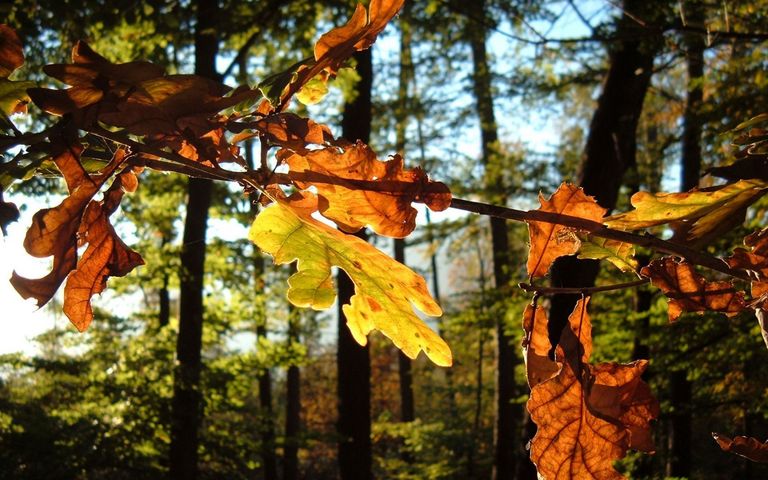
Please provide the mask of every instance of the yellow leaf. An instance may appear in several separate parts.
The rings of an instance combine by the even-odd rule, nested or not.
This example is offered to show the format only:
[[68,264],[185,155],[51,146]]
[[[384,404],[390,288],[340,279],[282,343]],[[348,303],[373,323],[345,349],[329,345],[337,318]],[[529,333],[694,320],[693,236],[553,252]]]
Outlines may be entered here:
[[606,218],[605,224],[611,228],[626,230],[634,230],[676,222],[687,222],[686,231],[688,241],[699,238],[716,229],[723,223],[741,212],[763,195],[768,187],[768,183],[757,179],[745,180],[712,189],[695,189],[688,192],[676,193],[660,193],[638,192],[632,196],[631,202],[635,210]]
[[249,238],[264,251],[272,255],[276,264],[286,264],[298,259],[297,272],[289,280],[288,300],[296,306],[326,309],[332,305],[336,296],[332,278],[332,265],[341,268],[349,275],[356,288],[350,304],[342,306],[352,335],[362,346],[367,343],[367,334],[377,328],[410,358],[415,358],[422,349],[436,365],[447,366],[453,364],[449,346],[414,313],[412,304],[427,315],[438,316],[442,314],[440,307],[430,296],[424,279],[414,272],[358,238],[346,235],[312,218],[311,213],[317,210],[317,198],[311,192],[301,192],[288,199],[280,199],[260,213],[251,227]]

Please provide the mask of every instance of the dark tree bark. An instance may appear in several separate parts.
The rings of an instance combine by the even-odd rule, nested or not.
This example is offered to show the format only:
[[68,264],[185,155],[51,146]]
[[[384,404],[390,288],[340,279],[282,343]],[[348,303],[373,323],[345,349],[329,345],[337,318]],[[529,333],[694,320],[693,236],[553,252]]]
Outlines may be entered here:
[[[300,368],[296,365],[290,365],[287,370],[286,387],[286,404],[285,437],[283,469],[283,480],[297,480],[299,475],[298,449],[299,445],[301,404],[300,399]],[[300,314],[292,307],[289,314],[288,339],[289,344],[297,344],[300,340]]]
[[[158,323],[160,328],[166,327],[170,321],[170,305],[169,282],[169,274],[166,272],[163,273],[162,285],[158,292]],[[166,246],[170,240],[168,234],[164,232],[161,241],[161,248]]]
[[[195,480],[198,475],[198,461],[199,429],[203,415],[200,387],[202,332],[204,311],[203,300],[207,221],[211,200],[212,182],[191,177],[188,182],[188,195],[181,256],[179,331],[177,339],[177,364],[174,374],[174,391],[172,403],[169,477],[173,479],[184,480]],[[216,36],[216,21],[218,13],[217,0],[196,0],[195,55],[195,74],[218,80],[215,66],[218,49],[218,40]]]
[[[701,83],[704,72],[704,58],[705,40],[701,35],[689,34],[684,39],[686,50],[688,85],[683,121],[682,155],[681,160],[681,190],[686,191],[699,186],[702,161],[701,139],[702,133],[702,120],[699,112],[703,98],[703,89]],[[670,419],[668,442],[669,454],[666,471],[668,476],[687,477],[691,476],[692,456],[690,439],[692,432],[691,404],[693,387],[685,369],[677,369],[669,372],[670,400],[674,409]],[[694,26],[703,26],[703,6],[697,1],[685,2],[687,21]]]
[[[654,57],[658,47],[658,39],[636,34],[644,28],[626,14],[618,21],[616,37],[629,39],[613,43],[609,56],[609,68],[590,127],[579,176],[579,183],[586,193],[595,197],[600,205],[610,210],[615,208],[625,172],[636,164],[636,129],[651,76]],[[556,261],[551,270],[552,285],[560,287],[583,287],[593,285],[599,268],[599,262],[591,260],[579,260],[574,257],[562,257]],[[579,296],[575,295],[557,295],[552,298],[550,314],[549,333],[553,346],[559,341],[560,334]],[[623,9],[636,17],[652,20],[659,12],[652,15],[648,12],[659,6],[650,6],[641,0],[625,0]]]
[[[497,313],[496,336],[496,352],[497,366],[496,371],[493,478],[501,480],[514,478],[517,459],[521,456],[518,444],[521,409],[513,403],[515,393],[514,372],[518,361],[511,336],[507,335],[503,323],[504,314]],[[485,177],[485,185],[491,201],[504,204],[507,194],[503,179],[498,149],[498,135],[492,96],[492,77],[486,51],[486,39],[487,33],[484,23],[474,22],[466,27],[472,53],[473,69],[473,88],[476,104],[476,110],[480,124],[482,160],[486,170]],[[509,239],[505,220],[493,217],[490,221],[494,263],[493,268],[496,289],[505,290],[510,283],[509,250]],[[485,1],[475,4],[475,9],[485,16]]]
[[[368,480],[373,478],[372,472],[370,375],[369,345],[362,347],[354,340],[346,323],[346,318],[342,310],[342,305],[347,304],[354,293],[354,284],[343,271],[339,270],[338,279],[338,344],[337,357],[338,379],[338,421],[337,428],[339,436],[338,451],[339,472],[341,480]],[[372,58],[370,50],[356,53],[357,69],[360,79],[356,87],[357,95],[353,101],[345,104],[342,122],[343,137],[351,141],[360,140],[366,142],[370,139],[371,119]],[[368,238],[362,230],[358,235],[364,238]]]
[[[261,438],[260,455],[262,459],[264,478],[266,480],[275,480],[278,478],[277,467],[277,460],[275,452],[275,432],[271,373],[269,369],[265,369],[257,378],[259,394],[259,427]],[[256,333],[257,338],[263,338],[267,336],[266,322],[266,318],[257,320]],[[259,259],[262,263],[262,272],[263,270],[263,260]]]
[[[398,366],[401,408],[401,422],[410,422],[415,420],[415,409],[412,378],[412,365],[411,359],[398,350]],[[402,239],[395,239],[394,246],[394,256],[395,260],[405,265],[405,241]]]
[[[410,21],[411,2],[406,2],[400,15],[400,30],[401,28],[399,83],[398,92],[398,105],[395,113],[396,125],[396,152],[405,157],[406,135],[408,112],[409,94],[408,90],[410,73],[412,69],[411,46],[412,35]],[[415,411],[412,381],[412,360],[398,350],[398,367],[401,405],[401,421],[408,422],[415,420]],[[404,239],[394,239],[394,259],[405,265],[405,249],[406,245]]]

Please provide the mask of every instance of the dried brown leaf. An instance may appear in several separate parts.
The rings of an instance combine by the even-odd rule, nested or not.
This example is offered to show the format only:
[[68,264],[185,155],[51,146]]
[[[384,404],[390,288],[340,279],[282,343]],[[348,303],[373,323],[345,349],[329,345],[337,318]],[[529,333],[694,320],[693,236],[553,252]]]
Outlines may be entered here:
[[650,279],[653,285],[661,289],[669,300],[668,313],[669,319],[672,323],[684,312],[691,312],[702,313],[708,311],[719,312],[731,316],[743,311],[746,307],[743,292],[737,291],[731,283],[724,281],[709,282],[701,275],[697,273],[692,265],[683,261],[677,261],[670,257],[655,260],[641,270],[641,275]]
[[[528,274],[533,278],[544,276],[555,259],[561,256],[571,255],[577,252],[581,243],[572,228],[545,222],[528,221],[530,245],[527,267]],[[539,198],[541,205],[540,211],[548,212],[577,217],[592,221],[601,221],[606,210],[599,206],[593,197],[585,195],[581,188],[564,182],[553,195],[547,201],[540,193]]]
[[6,78],[24,63],[24,58],[22,44],[15,30],[5,24],[0,24],[0,78]]
[[732,439],[724,435],[717,433],[712,433],[712,435],[722,450],[728,452],[736,454],[755,462],[764,463],[768,463],[768,441],[762,442],[752,437],[738,436]]
[[[425,172],[419,168],[404,169],[402,156],[396,155],[387,161],[377,160],[375,152],[365,144],[360,142],[348,146],[341,152],[336,146],[310,151],[303,155],[283,149],[277,156],[290,166],[290,174],[300,188],[317,187],[320,213],[335,222],[345,231],[354,232],[368,225],[378,234],[399,238],[407,236],[415,227],[415,219],[417,212],[411,205],[413,201],[421,201],[434,211],[444,210],[450,205],[451,197],[449,190],[443,183],[430,181]],[[363,188],[354,181],[366,181],[371,183]]]

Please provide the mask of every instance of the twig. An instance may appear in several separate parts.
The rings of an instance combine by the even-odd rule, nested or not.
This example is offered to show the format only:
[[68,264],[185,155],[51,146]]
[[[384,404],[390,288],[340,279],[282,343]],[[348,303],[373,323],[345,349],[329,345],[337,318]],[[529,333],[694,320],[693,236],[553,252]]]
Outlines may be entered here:
[[521,283],[518,284],[519,288],[527,292],[532,292],[538,295],[572,294],[589,295],[593,293],[625,289],[643,285],[648,283],[650,279],[642,279],[635,281],[602,286],[584,287],[550,287]]

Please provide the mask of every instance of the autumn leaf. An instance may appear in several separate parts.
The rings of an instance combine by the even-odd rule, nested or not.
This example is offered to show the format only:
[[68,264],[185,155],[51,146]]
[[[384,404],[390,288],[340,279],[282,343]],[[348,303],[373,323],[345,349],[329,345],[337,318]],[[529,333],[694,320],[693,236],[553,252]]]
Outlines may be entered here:
[[78,262],[75,270],[69,274],[65,288],[63,311],[79,331],[84,331],[90,324],[93,318],[91,299],[95,294],[103,293],[109,276],[125,276],[136,267],[144,264],[142,257],[137,253],[126,246],[118,236],[109,221],[109,216],[117,209],[124,192],[135,190],[136,176],[131,170],[125,170],[118,176],[104,195],[104,200],[90,203],[84,212],[78,233],[78,246],[89,245]]
[[[627,364],[606,363],[594,365],[588,363],[592,347],[590,319],[586,311],[587,302],[581,299],[569,317],[569,323],[563,331],[557,355],[560,369],[556,375],[533,386],[527,406],[533,420],[538,425],[538,431],[531,443],[531,459],[536,464],[539,475],[545,479],[619,479],[624,478],[611,466],[614,461],[623,457],[628,449],[653,451],[649,422],[658,416],[658,404],[640,377],[647,366],[647,361],[642,360]],[[537,328],[541,330],[540,335],[544,336],[547,329],[545,325]]]
[[578,258],[583,259],[607,260],[623,272],[635,272],[639,263],[634,259],[635,249],[632,244],[610,239],[606,239],[598,237],[587,236],[581,239],[581,245],[579,249]]
[[349,328],[355,340],[363,346],[367,343],[367,334],[374,329],[379,330],[410,358],[415,358],[422,349],[436,365],[449,366],[453,361],[448,345],[414,313],[412,305],[431,317],[441,315],[441,309],[429,294],[423,278],[362,240],[342,233],[314,219],[311,215],[317,208],[317,199],[311,192],[300,192],[287,199],[280,199],[262,211],[255,220],[249,232],[249,238],[264,251],[272,255],[278,265],[298,260],[297,271],[289,280],[288,300],[295,305],[319,310],[329,308],[336,298],[332,277],[332,265],[341,268],[349,275],[355,286],[355,294],[348,305],[343,306]]
[[523,320],[524,337],[522,345],[523,349],[527,378],[530,389],[556,375],[560,369],[560,365],[549,358],[551,347],[547,326],[548,322],[546,311],[543,307],[539,306],[534,307],[529,304],[524,311]]
[[[725,260],[731,268],[744,270],[750,273],[756,279],[751,284],[751,294],[754,299],[758,299],[764,295],[768,294],[768,228],[767,228],[746,236],[743,243],[750,249],[736,248],[731,256]],[[758,307],[768,311],[768,297],[760,303]]]
[[[286,89],[280,89],[281,94],[279,102],[272,102],[286,105],[291,97],[319,75],[324,75],[321,80],[326,79],[329,74],[334,75],[355,52],[368,49],[375,41],[378,35],[402,7],[404,0],[370,0],[368,11],[359,3],[350,19],[345,25],[335,28],[321,36],[314,46],[314,61],[307,60],[293,66],[289,71],[294,73],[290,75],[290,81],[286,83],[289,76],[287,72],[273,76],[270,81],[279,86],[286,85]],[[273,99],[268,95],[276,93],[277,87],[262,83],[259,88],[267,92],[267,98]]]
[[302,154],[309,151],[305,148],[309,145],[323,145],[334,140],[329,128],[325,125],[319,124],[310,119],[304,118],[292,113],[281,112],[276,114],[269,115],[252,122],[233,122],[228,125],[232,131],[238,132],[231,140],[233,144],[262,134],[270,144],[289,149]]
[[3,198],[3,191],[0,186],[0,231],[2,231],[3,235],[7,235],[7,228],[9,224],[18,220],[19,216],[19,211],[17,206],[11,202],[6,202]]
[[[55,145],[59,152],[53,159],[65,179],[70,194],[58,206],[38,211],[33,217],[32,225],[27,232],[24,242],[25,249],[32,256],[43,258],[53,256],[53,266],[51,272],[42,278],[34,279],[25,278],[13,271],[11,283],[23,298],[35,298],[39,307],[47,303],[74,269],[100,271],[95,268],[99,256],[87,253],[78,262],[77,253],[78,246],[95,238],[102,238],[104,231],[114,234],[111,225],[101,223],[108,221],[100,204],[92,202],[92,198],[123,162],[126,156],[125,150],[117,150],[111,162],[98,174],[89,175],[78,161],[83,149],[80,144],[70,145]],[[68,307],[77,296],[67,299],[75,290],[65,288],[65,311],[74,325],[79,329],[87,327],[92,317],[89,307],[79,313]],[[109,275],[118,275],[127,268],[119,254],[111,260]],[[106,276],[101,276],[99,288],[94,288],[94,294],[102,291]],[[124,178],[116,184],[121,186],[130,180]],[[116,195],[115,188],[108,190],[107,195]],[[114,201],[109,204],[112,209],[116,208]],[[73,286],[77,286],[80,281],[76,278]],[[123,244],[118,240],[111,240],[115,244]],[[135,264],[136,257],[129,255]],[[118,262],[121,268],[113,268]],[[94,226],[94,234],[89,232]]]
[[6,24],[0,24],[0,78],[6,78],[24,63],[24,58],[22,44],[14,29]]
[[743,293],[736,291],[731,283],[724,281],[709,282],[701,275],[697,273],[692,265],[684,261],[677,261],[670,257],[655,260],[641,270],[641,275],[650,279],[652,284],[660,289],[669,298],[668,315],[669,319],[672,323],[684,312],[691,312],[702,313],[709,311],[724,313],[729,316],[733,316],[746,308]]
[[697,189],[681,193],[660,193],[638,192],[632,196],[631,202],[635,210],[606,218],[605,224],[611,228],[626,230],[634,230],[677,222],[676,228],[681,229],[686,240],[695,240],[718,230],[725,224],[730,225],[730,220],[742,218],[747,207],[759,199],[768,190],[768,183],[755,179],[741,181],[723,186],[704,189]]
[[764,463],[768,463],[768,441],[762,442],[752,437],[738,436],[732,439],[724,435],[717,433],[712,433],[712,435],[722,450],[728,452],[736,454],[755,462]]
[[[27,81],[12,81],[7,78],[25,62],[21,42],[15,31],[7,25],[0,23],[0,112],[7,117],[14,113],[21,113],[26,111],[26,106],[29,101],[29,97],[25,91],[29,88],[34,87],[34,83]],[[0,116],[0,122],[7,123],[11,121]]]
[[[545,222],[528,221],[530,245],[527,267],[528,275],[535,279],[544,276],[555,259],[561,256],[571,255],[577,252],[581,243],[572,228]],[[539,198],[541,205],[540,211],[555,213],[563,215],[579,217],[591,221],[601,221],[606,210],[599,206],[593,198],[585,194],[581,188],[564,182],[553,195],[547,201],[540,193]]]
[[[450,205],[451,195],[448,189],[442,182],[431,182],[425,172],[419,168],[404,169],[402,156],[396,155],[387,161],[378,160],[372,149],[362,142],[347,146],[342,152],[336,146],[310,151],[303,155],[284,150],[277,155],[289,166],[291,175],[301,189],[305,189],[314,186],[319,194],[319,213],[335,222],[346,232],[355,232],[368,225],[378,234],[398,238],[405,237],[414,230],[417,211],[410,205],[415,201],[421,201],[434,211],[444,210]],[[372,184],[363,188],[354,181],[366,181]]]

